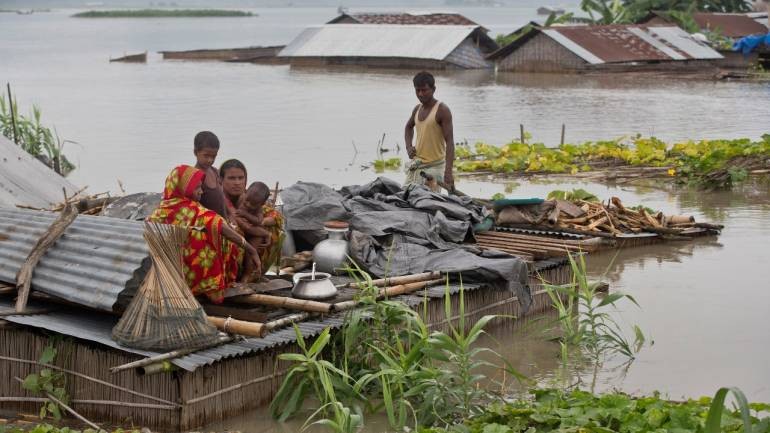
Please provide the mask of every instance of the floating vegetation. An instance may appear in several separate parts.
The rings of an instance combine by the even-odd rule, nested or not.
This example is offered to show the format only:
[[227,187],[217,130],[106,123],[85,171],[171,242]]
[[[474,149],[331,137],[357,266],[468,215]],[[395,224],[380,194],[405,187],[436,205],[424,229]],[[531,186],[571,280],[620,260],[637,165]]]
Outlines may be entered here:
[[766,172],[770,167],[770,134],[764,134],[760,140],[754,141],[748,139],[684,141],[673,143],[666,143],[654,137],[636,137],[576,144],[564,144],[557,147],[548,147],[541,143],[530,143],[515,140],[500,147],[481,142],[477,143],[472,147],[459,144],[456,149],[456,170],[467,172],[489,172],[510,174],[535,173],[561,173],[576,174],[581,172],[614,169],[621,167],[660,168],[655,170],[646,170],[626,175],[632,177],[645,177],[649,175],[675,177],[679,182],[709,187],[727,187],[740,182],[753,172]]
[[373,166],[376,173],[381,173],[387,170],[396,170],[400,168],[402,163],[401,158],[397,157],[385,159],[378,159],[372,162],[372,166]]
[[13,102],[9,104],[4,97],[0,95],[0,134],[15,142],[24,150],[60,174],[65,176],[72,171],[75,167],[62,152],[65,143],[76,143],[69,140],[62,140],[55,131],[41,123],[41,110],[34,105],[30,116],[24,116],[19,114],[18,106],[14,98]]
[[[492,404],[483,415],[468,419],[462,424],[446,429],[439,428],[423,429],[422,433],[466,432],[471,433],[523,433],[550,432],[557,433],[580,432],[612,433],[665,432],[741,433],[745,432],[770,433],[770,417],[759,415],[770,410],[770,405],[761,403],[748,403],[742,392],[735,388],[721,388],[713,398],[705,397],[678,402],[663,399],[658,392],[650,396],[635,397],[618,392],[599,395],[579,390],[566,391],[555,389],[532,389],[530,397],[501,404]],[[724,405],[724,398],[728,391],[733,393],[736,398],[737,408],[727,409]]]
[[172,17],[176,18],[203,17],[251,17],[256,15],[251,12],[235,10],[217,9],[126,9],[122,10],[102,10],[98,11],[94,10],[77,13],[71,16],[77,18],[165,18]]

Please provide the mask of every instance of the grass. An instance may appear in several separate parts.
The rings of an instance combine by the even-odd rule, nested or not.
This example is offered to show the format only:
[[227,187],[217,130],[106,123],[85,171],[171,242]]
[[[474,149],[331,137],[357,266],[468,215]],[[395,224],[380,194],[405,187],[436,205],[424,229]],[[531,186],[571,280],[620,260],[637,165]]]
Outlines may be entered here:
[[170,18],[225,17],[251,17],[256,15],[252,13],[245,11],[218,9],[125,9],[123,10],[94,10],[83,12],[72,15],[72,17],[81,18]]
[[[488,377],[480,372],[491,367],[521,378],[497,353],[488,348],[476,347],[475,343],[484,332],[484,327],[497,316],[485,316],[472,326],[466,326],[464,315],[464,289],[460,285],[458,322],[448,325],[448,332],[429,331],[418,312],[401,302],[387,299],[378,301],[369,276],[357,269],[356,280],[368,282],[358,297],[361,307],[348,313],[343,329],[332,338],[327,328],[308,348],[304,343],[300,344],[302,353],[280,355],[280,359],[294,362],[271,405],[271,415],[281,421],[300,413],[308,401],[315,409],[304,425],[323,425],[337,432],[355,431],[362,424],[364,413],[380,413],[386,416],[391,427],[397,430],[412,429],[420,426],[441,425],[448,426],[471,414],[480,414],[490,402],[501,401],[501,395],[492,391],[486,384]],[[450,295],[447,287],[445,294],[446,318],[452,317]],[[502,361],[498,366],[489,362],[489,356]]]
[[61,175],[65,176],[75,168],[63,153],[63,148],[66,143],[76,144],[70,140],[62,140],[58,135],[55,129],[43,125],[41,121],[42,113],[39,107],[33,106],[31,116],[20,115],[18,105],[15,98],[10,103],[0,94],[0,133],[10,140],[15,142],[29,154],[35,157]]

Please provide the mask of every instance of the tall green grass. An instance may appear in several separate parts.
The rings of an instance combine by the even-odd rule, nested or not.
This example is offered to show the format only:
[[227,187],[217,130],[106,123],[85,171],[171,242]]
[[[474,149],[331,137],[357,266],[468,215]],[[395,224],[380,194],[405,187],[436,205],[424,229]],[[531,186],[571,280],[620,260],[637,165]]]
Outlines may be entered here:
[[60,174],[65,176],[76,167],[63,154],[64,145],[68,143],[77,144],[73,141],[61,139],[53,128],[44,126],[41,121],[42,113],[39,107],[33,105],[31,116],[19,115],[19,110],[15,98],[10,103],[0,94],[0,133],[12,141],[17,140],[20,147],[33,156],[37,158]]
[[[343,328],[332,338],[327,328],[308,349],[303,343],[300,354],[284,354],[279,357],[293,363],[271,406],[271,414],[281,421],[297,415],[306,403],[317,408],[306,421],[306,425],[322,424],[336,431],[350,431],[363,422],[363,413],[384,413],[391,427],[399,430],[432,425],[450,425],[471,414],[480,414],[487,405],[494,401],[501,401],[502,395],[485,385],[489,379],[483,372],[490,368],[502,370],[516,377],[523,377],[503,361],[499,354],[489,348],[477,347],[475,343],[485,333],[484,329],[496,316],[485,316],[471,327],[465,323],[464,288],[461,282],[459,297],[459,319],[452,323],[452,304],[447,281],[444,301],[448,332],[430,331],[418,312],[401,302],[389,299],[378,300],[369,276],[359,270],[355,270],[358,280],[367,282],[358,297],[362,307],[348,312]],[[501,360],[499,364],[488,362],[486,357]]]

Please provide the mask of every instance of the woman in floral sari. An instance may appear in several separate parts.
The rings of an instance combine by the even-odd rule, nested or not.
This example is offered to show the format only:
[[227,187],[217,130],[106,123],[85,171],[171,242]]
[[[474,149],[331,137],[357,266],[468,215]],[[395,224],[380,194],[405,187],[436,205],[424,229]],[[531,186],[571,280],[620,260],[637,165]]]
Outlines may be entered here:
[[191,228],[187,246],[183,252],[183,267],[188,286],[195,295],[206,295],[214,304],[223,302],[224,290],[232,283],[236,281],[240,265],[243,259],[245,249],[259,270],[261,265],[257,251],[220,216],[215,212],[203,207],[198,201],[202,193],[202,185],[205,175],[203,171],[187,165],[180,165],[172,170],[166,180],[163,198],[159,206],[150,217],[150,221],[176,225]]

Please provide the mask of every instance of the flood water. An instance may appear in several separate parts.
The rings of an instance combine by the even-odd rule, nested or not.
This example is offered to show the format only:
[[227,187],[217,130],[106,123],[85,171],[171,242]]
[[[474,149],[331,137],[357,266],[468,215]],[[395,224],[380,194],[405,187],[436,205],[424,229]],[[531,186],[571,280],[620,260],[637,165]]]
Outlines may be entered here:
[[[24,112],[39,104],[45,124],[54,124],[61,138],[78,141],[64,151],[79,165],[70,180],[95,192],[116,190],[119,179],[129,192],[159,190],[171,166],[192,162],[192,136],[204,128],[219,134],[222,144],[219,161],[235,156],[247,164],[252,179],[288,185],[297,181],[316,181],[335,186],[371,181],[375,174],[360,167],[376,158],[377,141],[385,134],[385,148],[403,147],[403,126],[415,101],[410,81],[412,72],[323,69],[292,69],[287,66],[165,61],[154,51],[285,44],[306,25],[322,23],[336,16],[333,8],[257,9],[257,18],[215,19],[85,20],[68,17],[76,11],[62,10],[30,15],[0,14],[0,81],[10,83]],[[617,316],[622,324],[638,324],[653,341],[623,373],[605,371],[598,376],[600,389],[620,388],[629,392],[660,391],[674,398],[712,394],[719,386],[740,386],[751,400],[770,401],[770,342],[766,325],[770,312],[770,270],[765,262],[770,236],[770,196],[767,183],[757,182],[731,192],[705,192],[591,184],[548,184],[519,181],[514,185],[460,179],[457,187],[470,195],[485,196],[508,189],[510,197],[545,196],[550,190],[582,187],[603,198],[619,196],[623,201],[728,226],[720,237],[665,244],[591,256],[589,263],[593,277],[605,274],[613,289],[633,294],[642,308],[623,303]],[[503,143],[518,135],[520,123],[539,141],[557,143],[562,123],[566,124],[568,141],[597,140],[638,133],[666,139],[752,137],[767,133],[770,114],[770,86],[764,84],[669,80],[634,77],[593,77],[497,74],[490,71],[438,73],[437,97],[451,107],[455,121],[455,139]],[[558,347],[533,334],[518,334],[495,335],[503,346],[495,348],[532,376],[548,383],[558,369]],[[532,19],[536,1],[528,0],[516,8],[456,9],[497,33],[510,31]],[[210,429],[236,428],[251,431],[294,431],[299,425],[278,426],[263,411]],[[109,57],[149,50],[148,65],[109,64]],[[375,432],[383,426],[375,423],[368,428]],[[404,177],[399,173],[387,174],[398,180]]]

